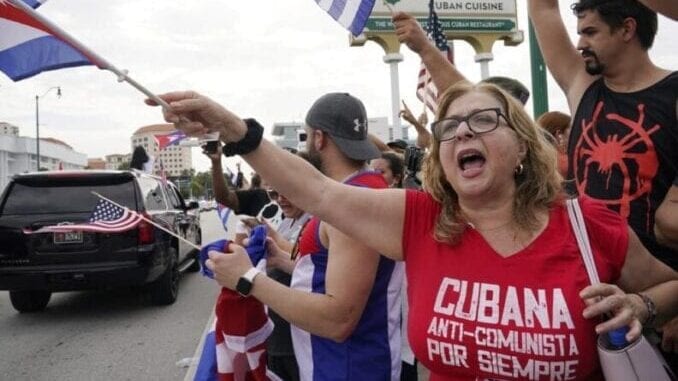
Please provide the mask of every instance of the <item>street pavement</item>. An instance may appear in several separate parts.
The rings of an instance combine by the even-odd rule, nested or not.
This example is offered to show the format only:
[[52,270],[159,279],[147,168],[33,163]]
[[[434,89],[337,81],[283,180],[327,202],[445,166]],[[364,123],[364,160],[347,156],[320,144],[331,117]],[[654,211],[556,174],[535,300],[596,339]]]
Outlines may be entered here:
[[[32,314],[20,314],[12,308],[7,291],[0,291],[0,380],[183,380],[189,368],[176,365],[183,359],[192,358],[210,319],[219,289],[213,282],[196,273],[184,274],[181,280],[178,299],[173,305],[159,307],[151,304],[147,295],[137,290],[125,289],[106,291],[55,293],[45,311]],[[225,232],[214,211],[200,214],[204,243],[224,236]]]

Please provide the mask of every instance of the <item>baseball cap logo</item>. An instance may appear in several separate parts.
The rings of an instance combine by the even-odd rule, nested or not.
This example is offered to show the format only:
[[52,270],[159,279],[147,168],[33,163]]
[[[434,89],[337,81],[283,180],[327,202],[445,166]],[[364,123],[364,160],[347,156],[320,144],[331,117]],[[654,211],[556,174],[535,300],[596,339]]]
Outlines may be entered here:
[[358,118],[357,118],[353,120],[354,124],[354,131],[359,132],[361,131],[363,127],[362,124]]

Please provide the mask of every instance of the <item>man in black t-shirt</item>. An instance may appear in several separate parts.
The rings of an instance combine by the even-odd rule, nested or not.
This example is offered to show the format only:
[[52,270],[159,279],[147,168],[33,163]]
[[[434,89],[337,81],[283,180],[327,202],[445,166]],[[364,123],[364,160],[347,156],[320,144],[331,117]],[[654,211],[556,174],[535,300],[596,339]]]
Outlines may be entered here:
[[[580,37],[576,47],[571,42],[563,23],[557,0],[528,0],[529,12],[547,67],[566,95],[573,119],[568,149],[569,163],[569,178],[573,180],[574,192],[597,199],[626,218],[630,226],[653,255],[674,269],[678,269],[678,251],[660,244],[655,237],[655,212],[667,195],[678,172],[678,127],[677,117],[678,73],[655,66],[648,53],[657,31],[657,14],[635,0],[582,0],[571,6],[578,20],[577,31]],[[678,352],[678,324],[669,323],[664,327],[664,348]]]
[[227,184],[223,172],[223,168],[221,162],[222,151],[219,143],[215,152],[202,151],[210,159],[212,164],[211,171],[215,200],[219,203],[233,210],[234,214],[242,214],[253,217],[256,217],[263,208],[271,202],[265,189],[257,188],[242,190],[233,190]]

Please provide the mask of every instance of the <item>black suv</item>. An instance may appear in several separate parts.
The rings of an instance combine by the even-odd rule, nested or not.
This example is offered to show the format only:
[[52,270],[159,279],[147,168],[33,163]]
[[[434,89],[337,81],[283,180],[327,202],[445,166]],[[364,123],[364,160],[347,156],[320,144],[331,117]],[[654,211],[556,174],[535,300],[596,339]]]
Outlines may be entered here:
[[176,300],[180,273],[184,271],[199,271],[198,250],[143,220],[134,229],[119,233],[94,233],[86,232],[25,234],[24,229],[32,231],[51,225],[87,222],[98,200],[93,191],[139,213],[161,226],[200,246],[201,234],[196,202],[185,206],[183,198],[174,185],[162,181],[158,178],[135,171],[55,171],[16,175],[4,190],[0,204],[0,290],[9,290],[12,305],[20,312],[42,311],[48,303],[52,292],[117,287],[147,285],[153,302],[157,304],[171,304]]

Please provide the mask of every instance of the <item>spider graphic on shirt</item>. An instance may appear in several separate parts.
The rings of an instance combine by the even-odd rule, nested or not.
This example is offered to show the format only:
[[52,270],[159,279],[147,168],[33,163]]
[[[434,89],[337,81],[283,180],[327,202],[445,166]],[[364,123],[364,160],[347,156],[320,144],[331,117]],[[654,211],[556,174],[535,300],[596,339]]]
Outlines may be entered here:
[[[579,194],[586,194],[597,199],[610,207],[619,207],[619,213],[627,219],[631,211],[631,202],[644,198],[648,201],[652,188],[652,181],[658,171],[659,163],[656,150],[650,135],[662,129],[658,123],[646,129],[643,127],[645,120],[645,104],[637,104],[637,119],[633,120],[616,113],[601,115],[605,103],[601,101],[596,104],[591,120],[582,119],[581,132],[575,147],[573,161],[576,184]],[[600,118],[606,118],[615,130],[605,136],[601,134],[597,127]],[[592,194],[586,190],[590,182],[604,183],[604,194]]]

